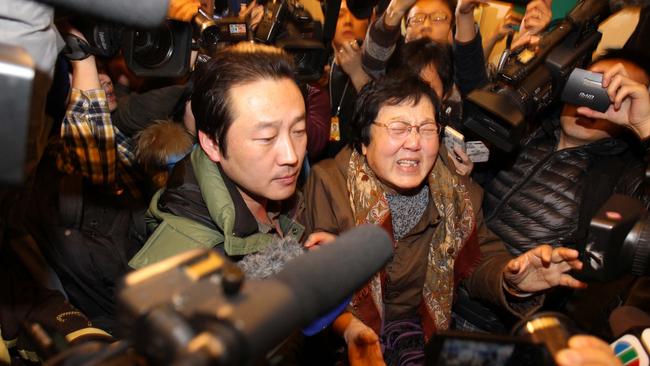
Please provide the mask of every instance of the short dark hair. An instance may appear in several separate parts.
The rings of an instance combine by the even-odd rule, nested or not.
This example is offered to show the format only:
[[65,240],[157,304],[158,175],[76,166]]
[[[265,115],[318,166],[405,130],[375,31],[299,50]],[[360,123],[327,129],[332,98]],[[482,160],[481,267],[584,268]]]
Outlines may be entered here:
[[381,108],[385,106],[392,106],[400,104],[406,101],[411,101],[415,104],[419,103],[421,98],[428,98],[434,106],[436,121],[438,120],[437,113],[439,106],[439,101],[434,91],[418,77],[408,72],[397,72],[384,76],[365,85],[358,94],[355,104],[354,112],[350,123],[352,134],[351,133],[350,145],[361,153],[361,146],[369,144],[371,139],[370,132],[371,125],[375,120]]
[[623,60],[634,64],[644,71],[647,77],[650,79],[650,59],[645,53],[632,48],[622,48],[620,49],[608,49],[594,59],[590,64],[591,65],[602,61],[611,60]]
[[429,39],[425,37],[402,45],[395,58],[391,58],[391,62],[388,72],[395,70],[409,70],[418,76],[425,67],[430,65],[434,66],[442,83],[443,91],[443,97],[449,95],[454,83],[453,77],[454,71],[452,57],[452,50],[450,45],[443,44]]
[[226,156],[227,147],[226,142],[227,133],[234,119],[230,98],[230,91],[233,87],[264,79],[280,79],[287,78],[295,81],[293,59],[283,51],[275,47],[246,42],[225,48],[217,52],[211,60],[197,67],[194,75],[191,107],[196,123],[196,129],[203,132],[215,140],[219,145],[222,154]]

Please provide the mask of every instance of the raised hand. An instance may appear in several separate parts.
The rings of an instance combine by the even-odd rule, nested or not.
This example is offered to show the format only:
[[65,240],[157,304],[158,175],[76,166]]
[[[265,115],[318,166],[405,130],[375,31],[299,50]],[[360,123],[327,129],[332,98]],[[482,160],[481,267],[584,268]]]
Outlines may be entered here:
[[579,253],[575,250],[561,247],[559,248],[553,248],[549,245],[540,245],[509,261],[503,271],[504,276],[504,280],[509,287],[523,293],[532,293],[548,289],[557,286],[564,286],[574,288],[585,288],[586,284],[570,276],[567,272],[571,270],[578,270],[582,269],[582,262],[578,260]]

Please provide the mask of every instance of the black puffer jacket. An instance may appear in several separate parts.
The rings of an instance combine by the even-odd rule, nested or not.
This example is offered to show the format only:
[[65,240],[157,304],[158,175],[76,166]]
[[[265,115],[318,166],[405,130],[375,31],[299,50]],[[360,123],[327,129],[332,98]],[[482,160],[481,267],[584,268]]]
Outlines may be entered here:
[[499,173],[485,188],[486,193],[483,206],[488,227],[505,241],[511,252],[516,255],[533,248],[541,243],[548,243],[554,246],[563,246],[574,247],[577,239],[579,217],[581,210],[580,203],[583,198],[591,199],[590,192],[594,192],[594,187],[585,187],[594,181],[588,178],[588,171],[593,168],[593,164],[606,161],[610,164],[625,164],[617,169],[621,178],[611,178],[614,183],[613,192],[634,195],[642,182],[644,174],[644,166],[641,160],[634,157],[625,142],[617,139],[604,139],[579,147],[555,151],[559,136],[559,129],[555,128],[554,132],[547,132],[543,129],[538,130],[528,141],[512,167]]

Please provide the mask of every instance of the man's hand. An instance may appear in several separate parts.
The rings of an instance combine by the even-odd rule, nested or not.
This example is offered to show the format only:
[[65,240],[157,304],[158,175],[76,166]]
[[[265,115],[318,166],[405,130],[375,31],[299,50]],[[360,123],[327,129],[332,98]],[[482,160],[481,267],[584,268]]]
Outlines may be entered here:
[[499,22],[492,35],[492,38],[496,41],[503,39],[507,35],[515,32],[514,28],[520,24],[523,18],[520,14],[509,10],[503,18]]
[[388,6],[384,15],[384,24],[390,27],[395,27],[399,26],[401,21],[404,16],[409,10],[416,2],[418,0],[391,0]]
[[607,92],[612,102],[606,112],[602,113],[586,107],[581,107],[577,108],[577,112],[587,117],[605,119],[618,124],[623,125],[631,129],[643,139],[650,137],[650,95],[647,86],[631,79],[622,64],[619,63],[608,69],[604,69],[597,64],[591,71],[603,73],[603,87],[607,88]]
[[335,54],[335,61],[349,77],[357,91],[359,91],[366,83],[370,81],[370,78],[363,69],[361,57],[362,55],[362,50],[355,40],[350,42],[345,42]]
[[532,293],[548,289],[559,285],[574,288],[585,288],[586,284],[565,273],[571,270],[580,270],[583,264],[578,259],[579,254],[576,250],[565,248],[553,248],[549,245],[541,245],[524,253],[518,257],[509,261],[503,271],[504,275],[504,280],[509,287],[513,288],[522,293]]
[[540,38],[539,34],[549,25],[552,19],[551,0],[535,0],[528,3],[525,14],[521,23],[518,35],[513,42],[511,46],[512,49],[516,49],[522,47],[537,48]]
[[473,14],[474,8],[478,5],[487,3],[487,0],[460,0],[457,4],[455,12],[456,14],[456,30],[455,39],[459,42],[464,43],[472,41],[476,35],[476,28],[474,24],[474,19]]
[[473,18],[473,12],[476,6],[480,5],[481,4],[487,4],[487,0],[461,0],[457,2],[456,11],[456,16],[464,16],[470,14]]
[[333,234],[326,232],[315,232],[310,234],[303,245],[306,248],[310,250],[316,248],[320,245],[331,243],[335,240],[337,236]]
[[354,316],[344,331],[344,338],[348,347],[348,359],[351,366],[385,366],[378,337],[374,331],[355,317]]
[[568,348],[559,351],[555,356],[555,360],[558,366],[622,366],[621,361],[615,355],[613,351],[607,343],[593,336],[577,335],[570,338],[568,344]]
[[524,17],[522,21],[520,31],[523,33],[529,33],[532,35],[536,35],[540,33],[549,25],[552,18],[552,12],[551,10],[552,0],[533,0],[527,5]]

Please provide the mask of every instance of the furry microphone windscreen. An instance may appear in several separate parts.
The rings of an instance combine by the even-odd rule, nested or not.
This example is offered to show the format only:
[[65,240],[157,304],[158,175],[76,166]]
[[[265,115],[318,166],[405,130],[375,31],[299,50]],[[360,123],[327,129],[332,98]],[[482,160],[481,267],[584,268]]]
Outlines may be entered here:
[[305,253],[303,246],[293,237],[286,237],[281,239],[275,240],[265,248],[256,253],[247,255],[240,261],[236,264],[245,272],[247,278],[262,279],[267,278],[277,273],[284,268],[285,264],[291,260]]

